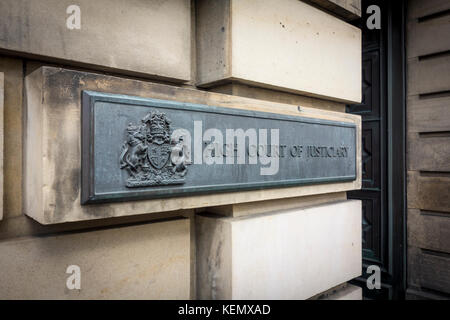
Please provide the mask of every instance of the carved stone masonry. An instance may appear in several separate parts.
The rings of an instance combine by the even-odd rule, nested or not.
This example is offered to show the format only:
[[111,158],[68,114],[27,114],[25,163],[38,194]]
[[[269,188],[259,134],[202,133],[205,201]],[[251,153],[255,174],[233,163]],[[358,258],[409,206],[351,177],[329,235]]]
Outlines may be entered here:
[[145,116],[141,121],[141,125],[133,125],[131,122],[126,129],[127,139],[122,146],[120,154],[120,168],[128,171],[129,177],[126,182],[126,187],[140,187],[164,185],[181,184],[185,182],[184,177],[187,171],[184,159],[184,152],[182,144],[182,137],[178,138],[177,141],[171,138],[170,118],[169,120],[165,114],[157,111],[153,111]]

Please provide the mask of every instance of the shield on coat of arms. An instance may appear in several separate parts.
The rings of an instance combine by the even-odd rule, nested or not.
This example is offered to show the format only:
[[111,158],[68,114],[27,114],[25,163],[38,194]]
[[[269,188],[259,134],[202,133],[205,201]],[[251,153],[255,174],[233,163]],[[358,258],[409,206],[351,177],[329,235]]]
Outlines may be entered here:
[[165,166],[169,159],[171,151],[171,149],[170,145],[164,144],[160,145],[156,144],[150,144],[147,152],[150,163],[157,169],[161,169]]

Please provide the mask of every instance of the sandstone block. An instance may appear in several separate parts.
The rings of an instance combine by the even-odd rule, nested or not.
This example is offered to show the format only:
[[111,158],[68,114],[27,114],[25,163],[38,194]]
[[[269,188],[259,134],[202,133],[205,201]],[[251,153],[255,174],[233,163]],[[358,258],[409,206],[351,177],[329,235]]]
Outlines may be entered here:
[[[62,234],[54,236],[22,238],[0,241],[0,269],[4,271],[0,275],[0,299],[190,299],[190,224],[189,219],[176,220],[86,232]],[[67,279],[75,272],[65,273],[70,264],[80,267],[80,289],[69,290],[66,285]]]
[[[0,50],[13,52],[28,56],[30,55],[54,62],[55,60],[74,65],[80,65],[103,70],[109,70],[147,77],[152,77],[177,81],[189,81],[191,69],[191,15],[190,0],[152,1],[131,0],[126,2],[118,0],[79,0],[75,2],[70,0],[2,0],[0,4]],[[75,27],[69,28],[67,24],[76,26],[79,12],[79,28]]]
[[198,1],[197,10],[197,63],[198,69],[197,82],[199,86],[209,87],[233,81],[276,90],[321,97],[331,100],[360,103],[361,97],[361,30],[317,8],[298,0],[284,0],[280,1],[262,0],[257,1],[245,0],[207,1]]
[[357,200],[350,200],[337,203],[237,218],[227,218],[203,215],[196,218],[197,270],[197,290],[199,299],[306,299],[359,276],[362,270],[361,223],[361,202]]

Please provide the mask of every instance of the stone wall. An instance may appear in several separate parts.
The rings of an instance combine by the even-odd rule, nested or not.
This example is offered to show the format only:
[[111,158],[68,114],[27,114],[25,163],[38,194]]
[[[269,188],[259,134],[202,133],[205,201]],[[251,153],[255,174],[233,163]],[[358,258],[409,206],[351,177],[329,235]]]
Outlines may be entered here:
[[448,299],[450,292],[450,175],[450,116],[449,112],[450,100],[448,93],[450,89],[450,40],[448,36],[450,29],[450,21],[448,13],[450,6],[449,1],[408,1],[407,42],[407,159],[408,181],[407,185],[408,269],[407,299]]

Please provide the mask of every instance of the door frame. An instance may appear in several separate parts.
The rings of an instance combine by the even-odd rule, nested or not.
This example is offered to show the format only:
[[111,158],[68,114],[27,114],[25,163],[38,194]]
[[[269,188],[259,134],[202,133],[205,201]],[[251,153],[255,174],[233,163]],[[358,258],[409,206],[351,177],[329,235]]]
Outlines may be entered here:
[[402,0],[388,1],[387,34],[387,116],[388,148],[387,158],[388,180],[388,215],[391,220],[392,231],[389,232],[389,240],[399,246],[389,246],[392,250],[390,254],[391,261],[390,268],[390,273],[394,275],[394,279],[398,279],[395,284],[392,299],[404,299],[406,288],[406,237],[407,233],[406,226],[406,113],[406,64],[405,33],[406,1]]
[[[364,298],[373,299],[404,299],[406,290],[406,234],[406,111],[405,32],[406,0],[389,1],[385,0],[367,0],[366,5],[377,4],[381,7],[380,61],[381,65],[380,72],[380,117],[384,114],[386,118],[385,124],[380,128],[381,176],[382,185],[385,185],[386,191],[381,193],[381,197],[386,199],[382,201],[382,210],[386,210],[386,217],[388,221],[383,221],[383,214],[381,215],[382,223],[387,226],[386,233],[380,233],[380,241],[387,241],[387,269],[383,269],[381,276],[382,286],[380,290],[369,290],[366,285],[366,280],[372,274],[367,274],[365,268],[367,266],[364,262],[361,276],[350,282],[363,288]],[[366,28],[366,6],[363,6],[362,19],[354,23],[361,28]]]

